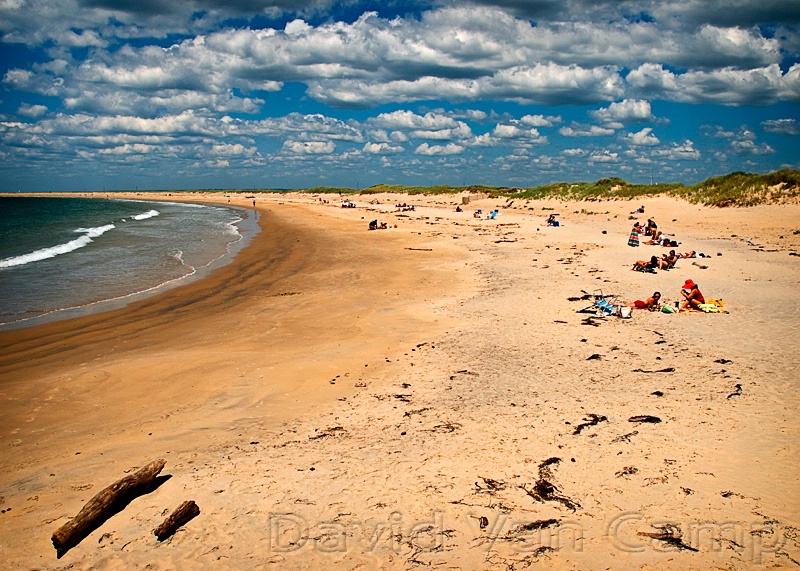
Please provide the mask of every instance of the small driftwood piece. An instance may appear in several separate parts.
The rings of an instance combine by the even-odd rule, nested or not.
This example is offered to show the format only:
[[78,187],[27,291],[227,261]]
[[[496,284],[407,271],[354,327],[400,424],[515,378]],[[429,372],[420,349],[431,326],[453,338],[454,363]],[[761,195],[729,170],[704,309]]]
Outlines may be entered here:
[[123,509],[134,498],[153,489],[156,484],[156,478],[166,464],[166,460],[160,459],[148,464],[136,472],[121,479],[102,490],[86,503],[76,516],[53,533],[51,540],[59,558],[80,542],[109,518]]
[[157,537],[158,541],[163,541],[173,535],[177,529],[195,517],[200,514],[200,509],[192,499],[184,502],[157,527],[153,531],[154,535]]

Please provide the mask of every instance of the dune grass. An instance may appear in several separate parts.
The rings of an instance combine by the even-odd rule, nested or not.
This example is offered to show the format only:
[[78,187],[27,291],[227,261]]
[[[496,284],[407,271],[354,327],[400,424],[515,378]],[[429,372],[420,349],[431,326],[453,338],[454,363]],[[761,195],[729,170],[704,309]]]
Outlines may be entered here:
[[765,204],[795,203],[800,201],[800,170],[783,169],[766,174],[736,172],[707,179],[695,185],[687,186],[681,183],[662,183],[650,185],[632,184],[618,177],[600,179],[594,182],[559,182],[528,188],[477,185],[457,186],[446,185],[426,186],[414,186],[379,184],[361,190],[343,187],[315,187],[301,190],[303,192],[317,194],[337,194],[351,196],[387,193],[414,195],[450,195],[464,192],[484,194],[491,197],[513,199],[557,199],[586,201],[609,200],[634,200],[663,195],[676,197],[694,203],[720,207],[741,207]]

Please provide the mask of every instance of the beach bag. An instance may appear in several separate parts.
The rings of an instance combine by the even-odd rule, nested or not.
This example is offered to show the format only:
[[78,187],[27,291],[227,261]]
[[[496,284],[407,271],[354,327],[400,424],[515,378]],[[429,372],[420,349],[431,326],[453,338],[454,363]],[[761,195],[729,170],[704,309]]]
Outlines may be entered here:
[[661,310],[662,312],[670,314],[675,313],[675,310],[670,306],[665,304],[662,308]]

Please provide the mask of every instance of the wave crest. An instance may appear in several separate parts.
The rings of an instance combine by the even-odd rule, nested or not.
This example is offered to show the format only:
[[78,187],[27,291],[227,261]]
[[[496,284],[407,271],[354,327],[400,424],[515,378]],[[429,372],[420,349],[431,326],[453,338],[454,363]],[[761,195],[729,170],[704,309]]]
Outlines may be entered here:
[[6,268],[23,265],[55,257],[55,256],[68,253],[84,247],[91,243],[94,239],[115,228],[114,223],[94,228],[79,228],[74,232],[83,233],[83,236],[62,244],[55,246],[41,249],[22,255],[0,260],[0,268]]

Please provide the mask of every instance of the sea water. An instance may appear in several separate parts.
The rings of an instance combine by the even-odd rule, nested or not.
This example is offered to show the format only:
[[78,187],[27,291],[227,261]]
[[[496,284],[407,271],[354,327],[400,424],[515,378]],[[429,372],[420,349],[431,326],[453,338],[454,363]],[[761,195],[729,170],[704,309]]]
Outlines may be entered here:
[[85,313],[105,310],[185,282],[229,260],[256,230],[255,216],[252,211],[219,206],[138,200],[40,197],[0,197],[0,328],[24,326]]

